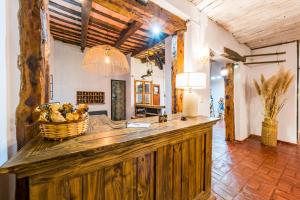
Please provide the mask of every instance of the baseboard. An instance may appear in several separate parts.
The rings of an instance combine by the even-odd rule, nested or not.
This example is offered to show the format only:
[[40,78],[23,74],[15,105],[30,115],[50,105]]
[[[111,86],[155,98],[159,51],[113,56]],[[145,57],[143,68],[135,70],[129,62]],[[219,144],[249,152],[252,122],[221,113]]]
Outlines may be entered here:
[[[299,145],[300,143],[299,144],[300,141],[298,141],[298,144],[293,143],[279,140],[277,140],[278,142],[291,145]],[[262,137],[260,135],[252,134],[250,134],[247,139],[251,137],[257,138],[259,139]]]

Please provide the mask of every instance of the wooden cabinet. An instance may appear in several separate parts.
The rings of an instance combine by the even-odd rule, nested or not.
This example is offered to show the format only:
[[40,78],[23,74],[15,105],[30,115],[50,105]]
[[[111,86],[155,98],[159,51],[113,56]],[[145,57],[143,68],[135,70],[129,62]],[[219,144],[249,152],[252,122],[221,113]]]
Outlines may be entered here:
[[135,80],[135,104],[143,104],[152,105],[152,83],[151,81]]
[[[103,199],[107,200],[126,199],[130,200],[137,199],[177,200],[209,199],[211,192],[212,132],[212,126],[217,120],[203,117],[195,117],[184,122],[179,119],[171,120],[165,123],[152,123],[150,128],[144,129],[116,129],[104,132],[88,134],[62,142],[54,141],[45,141],[39,136],[33,139],[11,159],[0,168],[0,173],[14,173],[25,181],[29,193],[28,198],[32,200],[58,200],[62,199],[69,200],[92,200]],[[147,118],[153,121],[157,121],[159,117]]]

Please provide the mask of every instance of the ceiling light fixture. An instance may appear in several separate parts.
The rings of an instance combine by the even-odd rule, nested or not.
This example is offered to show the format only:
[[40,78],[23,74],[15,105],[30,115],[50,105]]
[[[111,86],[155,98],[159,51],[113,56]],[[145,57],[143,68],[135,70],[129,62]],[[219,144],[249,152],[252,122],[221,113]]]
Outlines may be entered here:
[[154,36],[158,36],[161,32],[161,28],[160,25],[156,24],[154,24],[151,29]]

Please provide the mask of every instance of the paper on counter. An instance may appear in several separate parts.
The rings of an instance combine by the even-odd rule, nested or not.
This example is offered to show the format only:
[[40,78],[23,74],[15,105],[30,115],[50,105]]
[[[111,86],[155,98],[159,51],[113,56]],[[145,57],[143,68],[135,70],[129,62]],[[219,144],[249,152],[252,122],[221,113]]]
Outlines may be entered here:
[[150,127],[151,124],[149,123],[142,123],[130,122],[127,124],[127,128],[146,128]]

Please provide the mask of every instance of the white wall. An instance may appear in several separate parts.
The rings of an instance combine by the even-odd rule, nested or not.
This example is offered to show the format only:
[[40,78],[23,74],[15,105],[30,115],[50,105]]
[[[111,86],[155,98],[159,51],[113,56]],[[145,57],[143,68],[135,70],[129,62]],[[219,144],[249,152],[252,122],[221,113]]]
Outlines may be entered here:
[[1,0],[0,5],[0,27],[2,31],[0,33],[0,111],[1,109],[0,116],[0,165],[1,165],[6,161],[8,156],[7,149],[7,124],[8,126],[7,114],[7,65],[6,44],[6,2]]
[[[130,82],[129,75],[116,77],[104,77],[97,74],[92,73],[84,69],[82,65],[84,55],[85,54],[81,52],[80,47],[64,43],[54,40],[52,45],[51,66],[51,74],[53,74],[54,90],[54,94],[52,102],[69,102],[76,105],[76,91],[101,91],[105,92],[105,104],[97,104],[89,106],[90,111],[101,110],[107,110],[109,117],[111,114],[111,79],[120,80],[126,80],[126,88],[130,88]],[[130,101],[127,93],[127,104],[130,105]],[[127,114],[129,111],[127,109]]]
[[[286,59],[286,63],[282,63],[285,69],[289,69],[295,74],[295,78],[286,94],[284,96],[287,100],[283,108],[278,117],[279,124],[278,137],[279,140],[288,142],[293,143],[297,143],[296,134],[296,117],[297,107],[296,103],[297,99],[297,86],[296,88],[297,80],[296,76],[297,70],[297,51],[296,42],[282,45],[260,49],[252,51],[252,54],[276,52],[284,51],[287,53],[278,57],[278,59]],[[261,131],[261,123],[263,120],[263,107],[260,99],[255,90],[253,83],[253,79],[259,80],[260,74],[264,74],[267,78],[273,75],[278,71],[280,67],[276,64],[261,64],[259,65],[251,66],[248,71],[249,73],[249,82],[248,86],[249,94],[250,117],[249,115],[250,123],[250,130],[251,134],[260,135]],[[277,56],[270,56],[257,58],[254,61],[277,60]]]
[[239,68],[234,69],[234,98],[235,120],[235,139],[241,141],[245,139],[249,136],[250,123],[249,122],[250,118],[249,117],[249,100],[247,90],[247,85],[249,81],[248,74],[249,68],[241,63],[239,63]]
[[[19,2],[16,0],[11,1],[0,1],[0,8],[1,12],[0,23],[1,28],[0,39],[0,103],[0,141],[0,166],[4,162],[16,152],[15,119],[15,110],[19,100],[18,94],[20,85],[20,73],[17,66],[17,59],[19,52],[19,35],[17,14],[19,6]],[[0,175],[0,199],[13,199],[15,186],[14,181],[15,180],[13,175]]]
[[[131,112],[131,116],[135,116],[135,110],[134,105],[135,101],[134,92],[134,80],[142,80],[141,76],[146,74],[147,70],[151,67],[146,65],[148,64],[142,62],[138,59],[131,57],[131,74],[130,72],[131,78],[131,109],[130,107]],[[153,82],[153,84],[159,84],[160,86],[160,105],[165,105],[165,64],[164,66],[164,70],[160,70],[157,66],[153,65],[152,70],[153,68],[153,75],[150,77],[146,77],[144,80]]]
[[161,6],[165,9],[175,13],[181,17],[189,21],[187,24],[187,31],[185,35],[185,71],[201,71],[207,74],[207,88],[203,90],[195,90],[195,92],[198,96],[199,101],[198,110],[199,115],[210,116],[210,111],[209,107],[210,103],[210,82],[209,78],[210,70],[210,65],[201,66],[199,62],[200,56],[199,52],[201,48],[206,47],[211,49],[218,53],[222,53],[225,46],[237,52],[241,55],[250,54],[250,49],[246,46],[237,42],[231,34],[211,20],[205,15],[201,13],[192,3],[188,1],[178,0],[151,0]]

